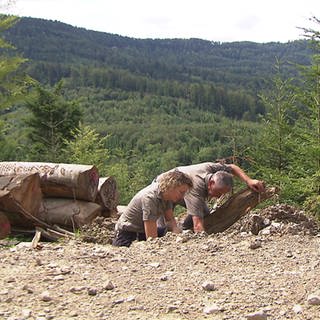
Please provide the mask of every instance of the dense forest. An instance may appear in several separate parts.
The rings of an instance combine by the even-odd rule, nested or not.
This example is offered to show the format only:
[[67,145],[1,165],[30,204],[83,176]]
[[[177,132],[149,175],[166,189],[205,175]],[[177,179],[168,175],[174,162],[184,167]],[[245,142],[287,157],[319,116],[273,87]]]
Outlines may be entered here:
[[270,80],[273,74],[273,66],[277,59],[282,62],[283,71],[287,77],[297,75],[295,64],[310,64],[310,49],[305,40],[295,41],[284,44],[280,43],[261,44],[248,42],[228,43],[214,43],[198,39],[175,39],[169,40],[135,39],[77,28],[62,23],[30,18],[24,18],[7,31],[7,38],[28,61],[27,73],[42,83],[53,85],[63,78],[68,80],[68,88],[75,89],[81,87],[105,90],[120,90],[129,93],[135,93],[182,99],[190,102],[191,106],[203,110],[222,114],[232,118],[254,120],[258,114],[264,113],[264,109],[257,98],[257,93],[270,88]]
[[[2,160],[79,162],[96,164],[103,173],[116,176],[123,203],[127,202],[135,192],[148,183],[158,174],[175,166],[220,159],[238,163],[253,176],[264,179],[267,183],[281,185],[283,200],[309,206],[316,212],[319,205],[319,146],[317,106],[317,67],[318,40],[313,30],[304,30],[311,37],[286,43],[265,43],[241,42],[223,43],[194,39],[136,39],[78,28],[57,21],[1,16],[1,61],[11,61],[13,69],[5,68],[5,77],[0,78],[2,87],[1,132],[0,140]],[[9,87],[8,83],[17,83],[19,89]],[[301,153],[306,153],[302,160]]]

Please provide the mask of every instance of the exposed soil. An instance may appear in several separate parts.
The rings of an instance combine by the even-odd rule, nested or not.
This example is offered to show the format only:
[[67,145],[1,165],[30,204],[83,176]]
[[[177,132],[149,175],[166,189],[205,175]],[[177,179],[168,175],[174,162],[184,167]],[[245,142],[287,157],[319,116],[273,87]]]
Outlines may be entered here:
[[98,219],[90,226],[84,229],[78,238],[61,242],[40,242],[36,248],[32,248],[29,243],[17,243],[7,240],[0,241],[0,319],[181,319],[320,319],[320,237],[318,225],[301,211],[287,205],[277,205],[249,214],[225,232],[213,235],[185,233],[178,235],[168,233],[165,237],[145,242],[136,242],[129,248],[111,246],[110,241],[113,231],[113,219]]

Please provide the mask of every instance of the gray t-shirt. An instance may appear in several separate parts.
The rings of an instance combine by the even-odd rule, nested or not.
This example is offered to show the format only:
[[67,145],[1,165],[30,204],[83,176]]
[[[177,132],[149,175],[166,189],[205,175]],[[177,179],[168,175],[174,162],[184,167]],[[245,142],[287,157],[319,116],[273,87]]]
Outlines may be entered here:
[[144,221],[149,220],[153,220],[155,221],[161,216],[169,209],[172,209],[172,202],[163,200],[160,193],[159,186],[157,182],[155,182],[138,192],[132,199],[118,220],[116,227],[117,230],[122,230],[143,233],[145,232],[144,227]]
[[193,165],[182,166],[175,168],[180,171],[187,174],[192,178],[193,184],[193,188],[188,191],[185,196],[184,200],[187,210],[187,214],[198,216],[202,218],[209,213],[209,209],[207,205],[206,201],[208,197],[208,180],[211,175],[212,174],[218,171],[225,171],[231,173],[232,171],[231,167],[219,163],[209,162],[198,164]]

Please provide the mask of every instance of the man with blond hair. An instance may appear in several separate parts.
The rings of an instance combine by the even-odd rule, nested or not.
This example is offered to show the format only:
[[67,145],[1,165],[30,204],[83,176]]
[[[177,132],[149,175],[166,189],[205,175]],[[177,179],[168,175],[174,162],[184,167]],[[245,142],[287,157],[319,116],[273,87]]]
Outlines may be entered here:
[[159,217],[163,216],[171,231],[175,233],[182,232],[177,226],[175,218],[173,214],[173,204],[182,200],[185,194],[193,185],[191,178],[188,175],[177,170],[165,173],[157,182],[151,184],[140,191],[134,196],[119,218],[115,228],[116,235],[112,245],[119,246],[125,246],[129,247],[134,240],[145,240],[150,237],[153,238],[164,235],[166,230],[161,229],[157,227],[157,221]]

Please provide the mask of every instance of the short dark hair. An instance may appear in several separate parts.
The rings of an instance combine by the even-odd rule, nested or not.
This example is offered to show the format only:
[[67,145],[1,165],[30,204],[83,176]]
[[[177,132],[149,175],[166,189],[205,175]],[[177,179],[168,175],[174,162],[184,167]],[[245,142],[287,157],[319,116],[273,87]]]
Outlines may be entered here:
[[225,187],[229,187],[231,190],[233,187],[233,176],[232,174],[225,171],[217,171],[217,172],[213,174],[210,178],[210,180],[213,180],[217,186],[222,188]]

